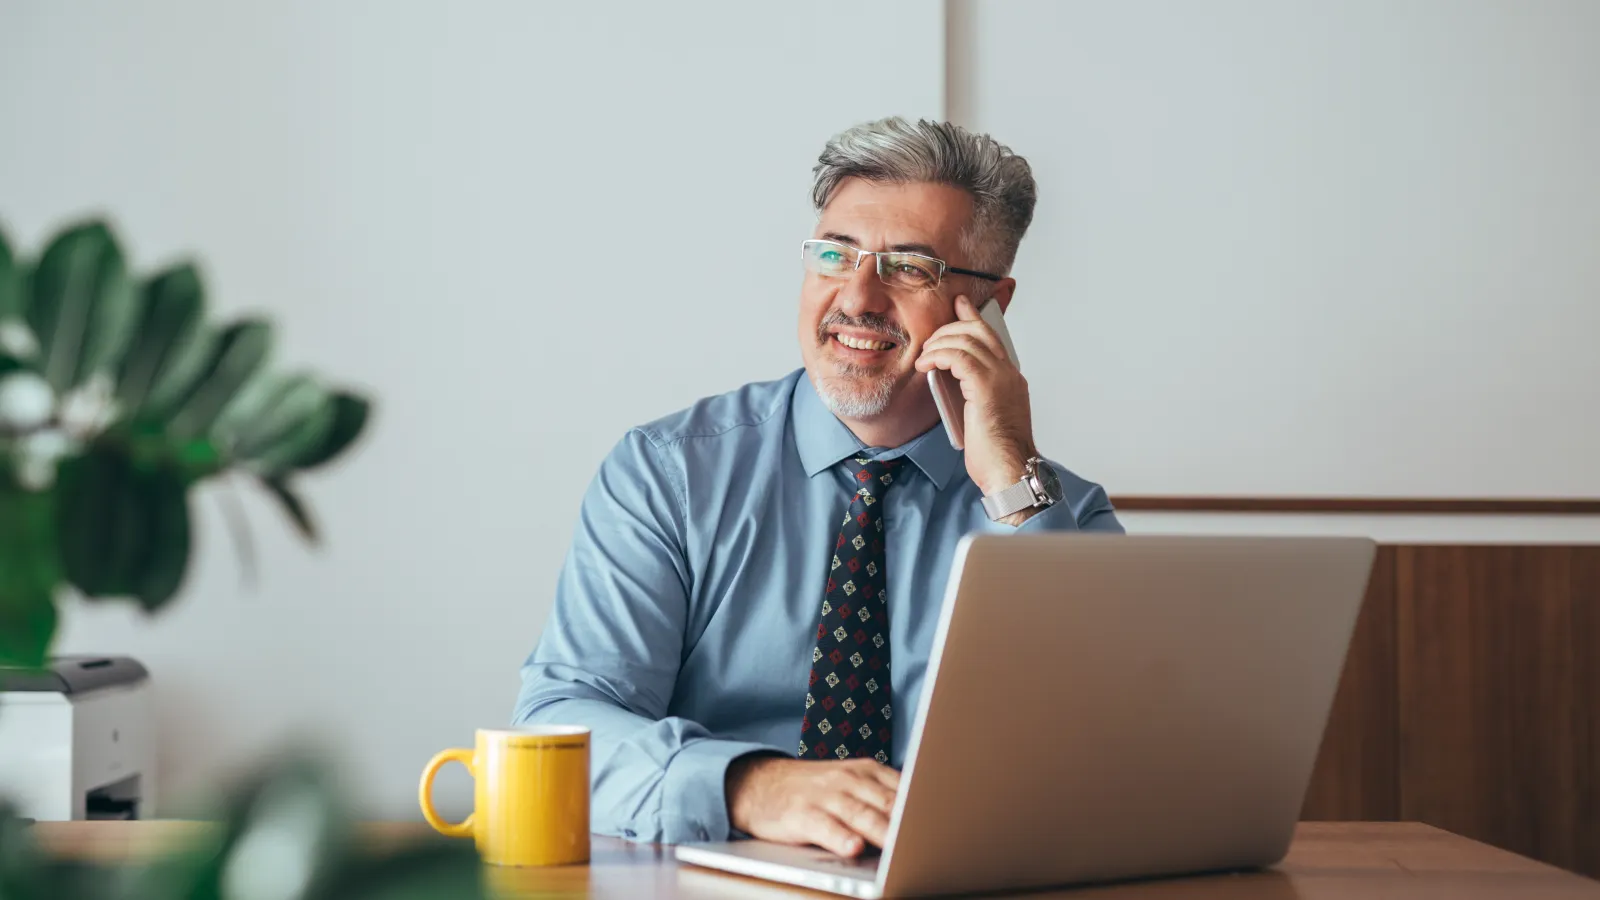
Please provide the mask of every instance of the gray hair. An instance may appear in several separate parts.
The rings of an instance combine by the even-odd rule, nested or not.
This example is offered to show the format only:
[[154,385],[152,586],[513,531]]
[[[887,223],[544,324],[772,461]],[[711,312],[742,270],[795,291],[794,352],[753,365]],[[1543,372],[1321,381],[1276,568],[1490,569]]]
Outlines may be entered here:
[[1030,224],[1036,200],[1036,186],[1028,162],[986,134],[975,134],[951,123],[920,120],[914,125],[897,116],[851,127],[827,141],[814,170],[812,200],[819,215],[844,180],[855,176],[872,182],[893,183],[931,182],[950,185],[967,191],[974,199],[974,219],[962,236],[962,249],[970,258],[969,267],[1008,275],[1021,241]]

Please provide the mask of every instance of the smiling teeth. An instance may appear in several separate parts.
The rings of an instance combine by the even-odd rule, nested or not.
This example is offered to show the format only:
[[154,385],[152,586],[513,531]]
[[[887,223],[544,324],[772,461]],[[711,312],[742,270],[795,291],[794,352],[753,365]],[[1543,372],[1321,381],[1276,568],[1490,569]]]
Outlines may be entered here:
[[860,340],[839,334],[835,336],[838,341],[848,347],[861,350],[887,350],[894,346],[892,343],[879,341]]

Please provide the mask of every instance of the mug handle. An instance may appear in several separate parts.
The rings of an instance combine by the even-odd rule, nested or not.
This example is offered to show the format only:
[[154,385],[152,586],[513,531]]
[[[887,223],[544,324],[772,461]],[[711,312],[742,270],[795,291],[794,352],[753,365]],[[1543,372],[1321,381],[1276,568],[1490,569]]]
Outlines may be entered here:
[[474,751],[466,748],[451,748],[438,753],[427,763],[422,774],[419,789],[419,802],[425,819],[435,830],[448,837],[471,837],[473,833],[473,822],[474,814],[470,813],[465,819],[458,823],[445,822],[439,815],[433,804],[431,793],[434,778],[443,765],[451,761],[459,762],[476,778],[476,773],[473,766]]

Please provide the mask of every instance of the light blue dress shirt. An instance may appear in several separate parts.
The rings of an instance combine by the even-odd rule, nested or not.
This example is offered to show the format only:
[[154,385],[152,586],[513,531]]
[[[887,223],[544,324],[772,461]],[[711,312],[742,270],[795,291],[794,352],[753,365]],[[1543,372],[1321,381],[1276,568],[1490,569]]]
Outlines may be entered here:
[[[636,840],[673,843],[730,836],[723,781],[730,761],[753,750],[797,754],[815,628],[840,520],[855,488],[840,460],[855,455],[912,461],[884,500],[892,687],[897,710],[916,710],[954,548],[967,532],[1122,531],[1104,491],[1057,466],[1066,498],[1015,528],[988,520],[978,490],[940,424],[898,448],[868,448],[823,404],[803,369],[776,381],[748,385],[628,432],[603,461],[587,491],[545,632],[524,665],[514,724],[578,724],[591,727],[592,831]],[[901,767],[912,727],[894,728],[890,765]]]

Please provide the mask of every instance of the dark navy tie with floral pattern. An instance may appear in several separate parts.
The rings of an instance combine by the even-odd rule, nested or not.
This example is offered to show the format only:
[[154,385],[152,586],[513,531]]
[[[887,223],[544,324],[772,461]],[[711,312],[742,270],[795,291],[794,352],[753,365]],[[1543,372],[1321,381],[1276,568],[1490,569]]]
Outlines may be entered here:
[[817,627],[799,746],[800,758],[872,758],[887,764],[892,736],[889,628],[885,591],[886,576],[883,502],[902,460],[877,461],[856,458],[844,461],[857,488],[849,503],[831,559]]

